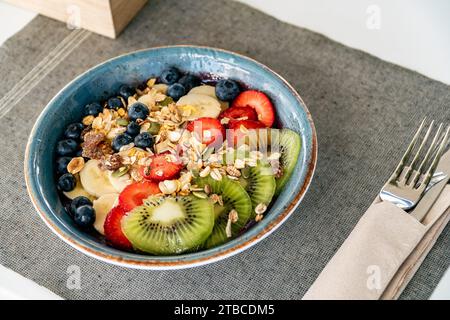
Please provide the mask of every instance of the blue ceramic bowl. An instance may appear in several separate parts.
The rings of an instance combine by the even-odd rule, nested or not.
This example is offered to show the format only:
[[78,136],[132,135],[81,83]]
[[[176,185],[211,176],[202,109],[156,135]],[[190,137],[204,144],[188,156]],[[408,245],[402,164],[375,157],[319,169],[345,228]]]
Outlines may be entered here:
[[[61,90],[45,108],[36,122],[29,138],[25,159],[25,176],[29,194],[35,207],[46,224],[62,239],[77,249],[91,256],[107,262],[123,266],[145,269],[170,269],[185,268],[209,263],[220,260],[235,254],[255,244],[279,227],[298,205],[303,197],[311,181],[315,167],[317,154],[316,132],[310,114],[300,96],[285,80],[265,66],[244,56],[223,50],[193,46],[170,46],[138,51],[112,59],[93,68],[78,77]],[[106,245],[101,238],[81,231],[65,212],[55,186],[54,173],[54,152],[57,141],[69,123],[80,121],[83,108],[87,103],[104,99],[116,92],[121,84],[137,85],[152,76],[158,76],[167,66],[175,66],[184,71],[196,74],[213,75],[222,78],[231,78],[240,80],[251,88],[261,90],[268,94],[274,103],[279,126],[292,129],[300,133],[302,140],[301,154],[293,175],[283,191],[274,202],[262,221],[242,235],[223,245],[204,251],[174,256],[151,256],[120,251]]]

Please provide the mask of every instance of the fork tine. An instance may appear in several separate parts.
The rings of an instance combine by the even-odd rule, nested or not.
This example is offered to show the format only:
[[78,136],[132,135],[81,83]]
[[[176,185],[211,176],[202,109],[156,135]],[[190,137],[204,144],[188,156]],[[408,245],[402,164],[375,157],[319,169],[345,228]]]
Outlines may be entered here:
[[418,169],[413,171],[414,172],[410,175],[412,176],[410,180],[409,185],[414,186],[418,183],[420,178],[424,174],[423,169],[425,165],[429,161],[430,155],[435,155],[435,151],[438,149],[439,145],[438,141],[441,136],[441,132],[442,130],[443,124],[440,124],[431,144],[428,149],[425,156],[422,161]]
[[425,165],[428,161],[430,157],[433,153],[435,151],[437,151],[439,145],[438,144],[439,137],[440,137],[443,126],[442,122],[439,126],[437,131],[435,135],[429,148],[428,149],[426,154],[419,167],[418,171],[421,173]]
[[420,125],[419,129],[418,129],[413,138],[402,158],[400,162],[396,168],[393,175],[391,176],[391,180],[396,180],[402,172],[404,170],[402,170],[404,166],[409,159],[411,153],[414,148],[422,130],[425,124],[425,122],[427,118],[425,117]]
[[431,131],[434,125],[434,120],[433,120],[430,125],[421,144],[414,157],[410,165],[411,169],[412,167],[413,169],[415,164],[419,158],[419,156],[429,137],[431,133]]
[[450,126],[448,126],[445,134],[442,140],[431,164],[426,173],[425,179],[423,181],[421,186],[420,187],[424,186],[425,188],[431,178],[432,174],[433,175],[439,161],[442,155],[443,151],[447,144],[450,131]]

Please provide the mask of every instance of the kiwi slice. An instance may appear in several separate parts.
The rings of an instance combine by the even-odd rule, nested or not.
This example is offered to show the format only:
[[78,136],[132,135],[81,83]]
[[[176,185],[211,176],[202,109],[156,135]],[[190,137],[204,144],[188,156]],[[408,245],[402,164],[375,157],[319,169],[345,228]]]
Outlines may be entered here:
[[298,159],[301,147],[301,139],[299,135],[295,132],[289,129],[281,129],[279,137],[279,148],[281,152],[280,164],[282,169],[283,174],[280,178],[276,179],[276,188],[275,195],[278,195],[282,190],[290,178],[295,167]]
[[272,167],[267,162],[259,161],[256,167],[247,167],[242,170],[242,176],[240,179],[241,184],[245,189],[249,195],[252,203],[252,218],[254,218],[256,214],[254,210],[257,205],[262,203],[268,206],[272,200],[275,192],[276,187],[276,183]]
[[158,255],[166,255],[177,254],[195,249],[201,246],[210,235],[214,226],[214,208],[212,202],[208,199],[200,199],[191,195],[187,196],[171,197],[151,196],[144,201],[144,204],[132,210],[123,221],[122,225],[122,229],[125,235],[136,249],[148,253]]
[[196,179],[196,184],[201,187],[209,185],[213,194],[222,195],[223,206],[218,203],[214,204],[215,222],[213,230],[211,234],[204,244],[206,248],[214,247],[228,241],[230,239],[226,233],[226,228],[228,221],[229,212],[233,209],[237,211],[239,220],[231,225],[231,230],[232,236],[237,235],[247,222],[251,216],[252,208],[250,197],[242,186],[237,182],[223,176],[220,182],[209,177]]

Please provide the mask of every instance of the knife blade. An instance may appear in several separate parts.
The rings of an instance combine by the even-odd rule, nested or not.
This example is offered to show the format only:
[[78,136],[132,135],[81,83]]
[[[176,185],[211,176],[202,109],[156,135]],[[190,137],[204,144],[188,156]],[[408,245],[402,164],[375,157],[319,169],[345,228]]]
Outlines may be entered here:
[[410,215],[417,219],[418,221],[422,221],[433,205],[450,179],[450,150],[448,150],[441,158],[435,172],[443,175],[443,178],[426,192],[415,208],[411,211]]

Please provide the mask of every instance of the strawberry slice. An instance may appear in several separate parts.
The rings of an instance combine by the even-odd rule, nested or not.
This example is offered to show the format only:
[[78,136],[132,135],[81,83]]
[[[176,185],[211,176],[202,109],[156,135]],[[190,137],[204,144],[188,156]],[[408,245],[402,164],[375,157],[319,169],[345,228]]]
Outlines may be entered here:
[[205,117],[194,120],[196,121],[189,122],[186,128],[188,131],[197,133],[197,136],[201,138],[203,144],[209,145],[215,142],[217,145],[221,145],[225,138],[225,130],[224,128],[218,119],[206,117]]
[[129,212],[134,208],[138,206],[142,205],[143,201],[144,200],[151,195],[161,193],[157,183],[147,181],[143,182],[137,182],[129,185],[120,193],[119,198],[119,205],[125,212]]
[[228,140],[236,145],[238,145],[238,143],[241,139],[247,135],[247,134],[244,129],[258,129],[267,127],[262,123],[262,122],[250,120],[231,120],[228,125],[231,130],[228,134],[227,139]]
[[141,167],[141,174],[146,180],[155,181],[160,181],[169,180],[176,177],[184,166],[181,163],[176,161],[172,161],[172,156],[168,153],[162,153],[151,157],[152,161],[150,166],[145,166]]
[[127,250],[131,250],[132,246],[129,240],[127,239],[122,230],[121,225],[122,218],[126,215],[126,211],[125,211],[119,206],[112,208],[105,220],[104,227],[105,237],[109,243],[118,249]]
[[250,107],[254,108],[257,114],[259,121],[263,123],[267,127],[272,127],[275,117],[274,109],[272,104],[270,100],[267,95],[262,92],[254,90],[249,90],[241,93],[232,103],[232,107]]
[[230,119],[231,120],[258,120],[257,115],[254,108],[246,106],[242,107],[232,107],[225,110],[219,115],[219,119],[226,118]]

